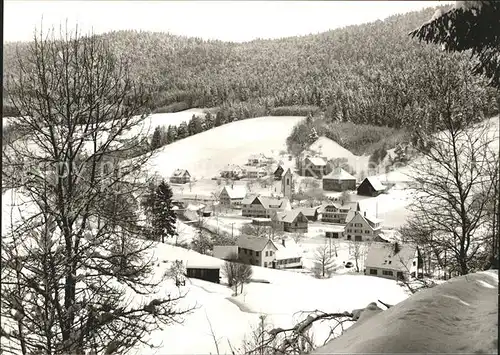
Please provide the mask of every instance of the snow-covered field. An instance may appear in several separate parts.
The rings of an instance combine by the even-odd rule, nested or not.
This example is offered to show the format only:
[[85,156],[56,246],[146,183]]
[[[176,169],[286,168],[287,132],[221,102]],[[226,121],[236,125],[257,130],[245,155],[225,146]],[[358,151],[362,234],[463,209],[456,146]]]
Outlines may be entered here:
[[250,155],[261,153],[276,155],[281,151],[286,149],[286,140],[294,125],[301,121],[303,117],[280,116],[280,117],[269,116],[250,119],[230,123],[175,142],[159,149],[149,163],[150,170],[166,178],[170,177],[174,169],[187,169],[191,175],[199,179],[208,178],[219,176],[219,171],[228,164],[245,164]]
[[333,354],[348,353],[352,354],[371,353],[437,353],[498,354],[498,270],[492,270],[458,277],[433,288],[420,291],[408,299],[380,313],[368,312],[365,319],[362,312],[361,319],[341,336],[314,352],[314,354]]
[[152,134],[157,126],[161,126],[166,128],[170,125],[175,126],[179,126],[183,122],[188,123],[194,114],[195,115],[201,117],[205,116],[205,109],[199,108],[194,108],[182,111],[173,113],[162,113],[152,114],[147,117],[136,127],[127,132],[127,137],[132,137],[139,134],[147,132],[147,133]]
[[358,156],[353,153],[336,142],[326,137],[319,137],[308,149],[318,152],[321,156],[325,156],[329,159],[342,158],[346,158],[350,166],[358,174],[362,171],[368,171],[369,156]]
[[[253,267],[253,279],[270,282],[253,282],[244,286],[244,293],[232,298],[232,291],[226,286],[194,279],[190,279],[182,289],[188,292],[181,305],[188,306],[197,306],[196,310],[186,316],[183,324],[175,324],[160,331],[153,332],[149,341],[161,347],[154,350],[144,347],[137,349],[137,354],[207,354],[216,352],[210,328],[209,321],[219,344],[220,353],[230,353],[229,341],[234,349],[241,346],[242,341],[252,328],[258,325],[260,314],[266,315],[266,322],[273,326],[287,327],[295,324],[301,311],[313,311],[317,309],[328,312],[341,312],[363,307],[379,299],[387,303],[394,304],[408,298],[403,288],[397,285],[394,281],[360,275],[339,275],[328,279],[320,280],[292,271],[281,271],[257,267]],[[159,259],[157,273],[164,272],[170,265],[162,261],[184,260],[187,265],[194,264],[222,265],[221,260],[172,246],[159,244],[154,253]],[[314,329],[318,344],[323,342],[327,326],[323,324]],[[176,289],[172,281],[166,281],[165,290]]]

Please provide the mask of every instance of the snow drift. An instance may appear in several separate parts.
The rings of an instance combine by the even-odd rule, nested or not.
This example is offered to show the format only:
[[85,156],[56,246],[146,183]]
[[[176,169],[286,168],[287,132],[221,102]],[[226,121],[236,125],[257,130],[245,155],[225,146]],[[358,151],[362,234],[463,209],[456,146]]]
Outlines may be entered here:
[[490,354],[498,353],[498,270],[492,270],[458,277],[433,288],[420,291],[404,301],[386,310],[378,313],[371,310],[369,316],[362,317],[342,335],[316,350],[313,354],[360,353],[486,353]]

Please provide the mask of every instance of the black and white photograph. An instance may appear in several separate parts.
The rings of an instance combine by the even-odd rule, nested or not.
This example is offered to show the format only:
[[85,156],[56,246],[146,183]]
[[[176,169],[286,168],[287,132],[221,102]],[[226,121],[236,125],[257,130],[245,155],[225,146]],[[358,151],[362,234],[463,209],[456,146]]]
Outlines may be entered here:
[[316,354],[498,354],[498,274],[500,223],[500,1],[147,1],[7,0],[3,2],[2,180],[0,355],[293,355]]

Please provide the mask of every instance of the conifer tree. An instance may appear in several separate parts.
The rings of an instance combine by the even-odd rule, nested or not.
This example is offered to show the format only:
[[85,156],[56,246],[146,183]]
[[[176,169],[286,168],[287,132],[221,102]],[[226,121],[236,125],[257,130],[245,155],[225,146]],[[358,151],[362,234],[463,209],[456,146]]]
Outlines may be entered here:
[[161,239],[162,243],[164,243],[166,238],[176,235],[175,222],[176,224],[176,217],[172,207],[173,207],[172,202],[173,193],[169,185],[163,179],[157,188],[156,187],[154,202],[152,210],[152,219],[153,235],[156,240]]
[[161,127],[159,126],[157,126],[154,131],[151,141],[151,150],[155,150],[161,147],[162,145],[162,136]]

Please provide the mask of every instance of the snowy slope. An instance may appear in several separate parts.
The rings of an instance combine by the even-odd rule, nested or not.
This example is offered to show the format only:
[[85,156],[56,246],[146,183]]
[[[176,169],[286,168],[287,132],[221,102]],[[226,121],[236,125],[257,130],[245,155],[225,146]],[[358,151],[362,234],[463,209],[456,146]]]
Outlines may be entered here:
[[138,125],[129,131],[123,136],[128,138],[133,137],[137,135],[146,133],[148,134],[152,134],[157,126],[163,126],[166,128],[170,125],[175,126],[179,126],[183,122],[188,123],[194,114],[195,115],[201,117],[205,116],[204,111],[206,109],[196,108],[190,109],[173,113],[164,113],[152,114],[148,116]]
[[422,290],[399,304],[354,325],[341,336],[314,352],[314,354],[363,353],[498,353],[498,271],[486,271],[456,278],[430,289]]
[[309,149],[318,152],[322,156],[326,156],[328,159],[345,158],[348,160],[348,164],[357,172],[366,171],[368,170],[368,164],[369,156],[358,156],[354,154],[350,151],[340,145],[336,142],[326,137],[322,136],[317,139],[314,143],[312,143]]
[[220,170],[229,163],[238,164],[245,164],[250,155],[260,153],[272,154],[272,150],[276,153],[282,150],[286,150],[286,140],[294,125],[301,121],[304,117],[290,117],[286,116],[274,117],[270,116],[250,119],[230,123],[178,141],[159,149],[149,163],[150,170],[168,178],[176,168],[186,169],[194,176],[199,179],[217,176]]

